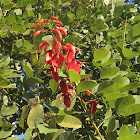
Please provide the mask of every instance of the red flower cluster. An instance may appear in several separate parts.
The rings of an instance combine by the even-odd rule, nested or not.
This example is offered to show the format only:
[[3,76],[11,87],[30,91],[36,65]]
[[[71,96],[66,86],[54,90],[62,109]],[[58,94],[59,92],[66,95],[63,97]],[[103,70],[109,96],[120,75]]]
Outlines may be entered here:
[[[45,59],[46,61],[44,65],[48,64],[49,65],[51,66],[51,70],[50,68],[47,72],[51,72],[51,75],[53,79],[57,82],[59,82],[58,68],[60,68],[65,62],[66,70],[73,69],[79,74],[80,74],[80,67],[83,63],[79,61],[76,60],[75,57],[76,52],[79,52],[80,50],[71,44],[67,43],[64,45],[61,44],[62,38],[63,40],[63,35],[66,36],[67,36],[67,31],[59,26],[63,26],[63,23],[59,21],[57,17],[53,16],[49,19],[45,19],[47,20],[41,19],[39,22],[39,23],[34,26],[33,29],[40,28],[42,25],[48,27],[48,29],[40,29],[35,32],[34,37],[35,37],[42,33],[43,32],[50,32],[53,38],[53,42],[51,42],[43,41],[43,42],[39,44],[38,49],[39,52],[44,46]],[[70,99],[70,95],[72,98],[72,93],[70,88],[72,87],[71,85],[67,85],[66,83],[68,79],[65,78],[61,80],[59,84],[62,94],[62,95],[64,98],[64,103],[66,107],[70,107],[71,103]],[[58,25],[51,29],[49,28],[49,24],[53,24]],[[47,50],[51,43],[52,43],[52,50]],[[66,52],[66,56],[64,57],[62,52],[64,51]]]

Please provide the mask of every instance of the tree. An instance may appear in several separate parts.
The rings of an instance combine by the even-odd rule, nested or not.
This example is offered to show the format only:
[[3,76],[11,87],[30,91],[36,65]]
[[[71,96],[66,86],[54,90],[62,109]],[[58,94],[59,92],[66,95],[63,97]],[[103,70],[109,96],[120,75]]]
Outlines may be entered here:
[[[126,5],[124,0],[111,0],[95,0],[71,0],[67,1],[61,0],[50,1],[40,0],[4,0],[0,2],[0,45],[0,103],[1,107],[0,116],[0,139],[19,139],[11,137],[25,132],[25,140],[32,139],[37,139],[41,140],[50,139],[56,140],[63,139],[105,139],[109,140],[116,139],[140,139],[139,133],[140,129],[140,112],[139,89],[140,85],[139,80],[140,70],[140,49],[139,45],[140,29],[139,1],[135,0],[132,4]],[[63,48],[60,53],[56,48],[51,55],[50,51],[57,46],[57,41],[62,43]],[[44,46],[46,47],[49,59],[45,60],[44,50]],[[61,33],[66,35],[68,31],[68,35],[61,40]],[[65,66],[61,64],[66,60]],[[47,26],[48,22],[51,23]],[[53,67],[57,67],[57,70]]]

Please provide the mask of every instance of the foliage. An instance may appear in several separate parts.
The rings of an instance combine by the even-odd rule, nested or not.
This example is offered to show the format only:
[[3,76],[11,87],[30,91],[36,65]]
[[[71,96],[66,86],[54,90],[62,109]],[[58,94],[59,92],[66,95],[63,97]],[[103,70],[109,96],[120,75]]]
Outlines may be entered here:
[[[126,5],[124,0],[71,0],[67,1],[63,0],[48,1],[44,0],[1,0],[0,3],[0,109],[0,139],[14,140],[19,139],[11,136],[16,135],[25,134],[25,140],[37,139],[42,140],[48,139],[53,140],[66,139],[85,139],[89,140],[93,139],[98,140],[102,139],[113,140],[117,139],[122,140],[126,139],[131,140],[136,139],[140,140],[140,88],[140,36],[140,12],[139,8],[140,4],[139,0],[135,0],[132,4]],[[38,29],[42,31],[40,27],[33,29],[34,26],[39,23],[41,19],[49,19],[54,15],[63,23],[63,27],[69,34],[60,41],[63,46],[68,42],[80,50],[80,53],[75,53],[74,57],[76,61],[82,62],[80,73],[78,73],[72,69],[66,70],[66,67],[61,65],[58,69],[59,82],[54,78],[53,80],[51,73],[45,73],[51,69],[51,65],[47,64],[44,67],[45,61],[44,49],[42,49],[38,52],[38,47],[43,41],[50,42],[54,41],[50,32],[42,32],[34,34]],[[65,86],[72,85],[70,88],[73,93],[73,97],[69,96],[71,102],[67,107],[60,85],[61,79],[66,79]],[[49,30],[54,30],[55,23],[49,25]],[[47,50],[52,50],[54,43],[50,43]],[[43,29],[48,30],[44,23],[41,23]],[[62,50],[65,59],[67,51]],[[54,33],[56,38],[59,35]]]

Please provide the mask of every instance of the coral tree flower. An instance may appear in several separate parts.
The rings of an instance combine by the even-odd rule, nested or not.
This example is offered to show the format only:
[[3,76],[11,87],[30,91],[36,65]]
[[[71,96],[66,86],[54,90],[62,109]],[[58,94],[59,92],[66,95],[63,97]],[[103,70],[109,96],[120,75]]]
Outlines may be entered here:
[[35,38],[37,36],[45,30],[41,29],[37,31],[36,31],[34,35]]
[[73,97],[72,96],[70,86],[69,87],[66,83],[67,79],[65,78],[61,80],[59,85],[60,85],[61,92],[63,93],[62,96],[64,96],[64,102],[65,106],[69,108],[71,104],[70,97],[69,96]]
[[98,102],[94,100],[89,100],[89,102],[91,105],[91,114],[95,114],[96,110],[97,110],[97,106]]

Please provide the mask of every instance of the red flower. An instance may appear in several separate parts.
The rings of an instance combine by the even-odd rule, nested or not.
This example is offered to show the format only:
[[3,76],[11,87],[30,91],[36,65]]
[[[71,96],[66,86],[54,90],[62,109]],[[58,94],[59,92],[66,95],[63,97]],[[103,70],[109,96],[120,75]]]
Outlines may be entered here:
[[54,66],[59,67],[63,64],[64,60],[64,57],[62,53],[60,52],[59,52],[55,53],[55,54],[50,61]]
[[74,69],[79,75],[80,73],[80,65],[78,64],[77,63],[76,59],[74,58],[67,66],[68,71],[70,69]]
[[70,97],[68,95],[64,95],[64,102],[65,106],[69,108],[71,104]]
[[66,83],[67,79],[65,78],[61,80],[59,85],[60,85],[61,92],[64,94],[67,94],[68,90],[68,85],[66,85]]
[[57,68],[55,67],[53,67],[50,69],[52,77],[58,84],[59,80],[59,76],[57,72]]
[[53,49],[56,51],[54,52],[59,52],[60,51],[62,47],[61,43],[56,39],[58,38],[54,38]]
[[[39,44],[38,49],[39,52],[43,47],[45,44],[45,48],[43,49],[47,50],[47,47],[51,44],[46,41],[43,41],[43,42]],[[45,50],[44,52],[46,52]]]
[[94,100],[90,100],[89,102],[91,105],[91,114],[95,114],[96,110],[97,110],[97,106],[98,102]]
[[54,29],[53,31],[53,33],[54,31],[57,36],[59,41],[61,42],[62,40],[62,35],[60,31],[58,29]]
[[63,26],[63,23],[57,20],[53,23]]
[[44,19],[41,19],[39,22],[40,25],[42,23],[45,22]]
[[53,55],[53,51],[52,50],[48,50],[50,51],[47,51],[45,55],[45,59],[46,61],[44,65],[45,65],[49,62],[48,61],[52,59]]
[[59,27],[55,27],[55,29],[57,29],[63,34],[66,36],[67,36],[67,31],[64,29]]
[[34,25],[33,29],[40,27],[42,25],[39,23],[35,25]]
[[91,91],[89,90],[86,91],[86,92],[89,97],[91,95]]
[[35,38],[37,36],[45,30],[41,29],[37,31],[36,31],[34,35]]
[[58,20],[58,18],[54,16],[52,16],[51,19],[54,20]]

